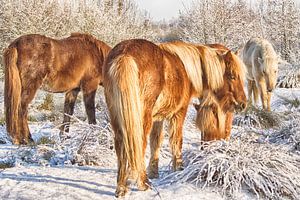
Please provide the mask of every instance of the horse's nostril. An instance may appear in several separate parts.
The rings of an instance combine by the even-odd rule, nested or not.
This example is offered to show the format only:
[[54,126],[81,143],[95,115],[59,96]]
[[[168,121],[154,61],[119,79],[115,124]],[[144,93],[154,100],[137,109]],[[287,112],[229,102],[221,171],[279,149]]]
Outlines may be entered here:
[[272,92],[273,90],[272,89],[268,89],[268,92]]

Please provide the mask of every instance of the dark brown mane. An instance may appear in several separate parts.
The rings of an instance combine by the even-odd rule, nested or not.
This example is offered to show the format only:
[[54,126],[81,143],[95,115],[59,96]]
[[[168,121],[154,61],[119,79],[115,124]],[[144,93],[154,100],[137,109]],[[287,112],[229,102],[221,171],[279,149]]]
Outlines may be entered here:
[[101,54],[102,52],[103,59],[107,57],[108,54],[111,49],[111,47],[107,45],[107,44],[100,40],[96,39],[93,35],[85,33],[81,33],[75,32],[70,34],[72,35],[68,38],[72,38],[81,39],[85,41],[89,42],[93,45],[97,45],[96,46]]

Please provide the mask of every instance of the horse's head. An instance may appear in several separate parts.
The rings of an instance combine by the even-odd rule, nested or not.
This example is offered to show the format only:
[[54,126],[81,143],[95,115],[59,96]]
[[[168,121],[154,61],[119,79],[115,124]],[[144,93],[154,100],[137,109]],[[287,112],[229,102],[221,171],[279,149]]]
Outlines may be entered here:
[[247,104],[247,100],[244,89],[245,69],[245,67],[242,61],[235,54],[230,51],[222,55],[225,65],[225,70],[223,78],[224,80],[224,85],[220,92],[220,95],[216,94],[218,96],[222,95],[222,99],[223,99],[227,102],[223,102],[226,104],[227,109],[232,111],[234,110],[241,111],[245,109]]
[[263,59],[259,57],[258,60],[258,61],[260,65],[260,69],[262,69],[262,73],[265,79],[266,83],[267,90],[268,92],[272,92],[274,89],[276,85],[277,78],[278,72],[278,64],[279,60],[277,57],[273,58],[267,57],[264,59]]

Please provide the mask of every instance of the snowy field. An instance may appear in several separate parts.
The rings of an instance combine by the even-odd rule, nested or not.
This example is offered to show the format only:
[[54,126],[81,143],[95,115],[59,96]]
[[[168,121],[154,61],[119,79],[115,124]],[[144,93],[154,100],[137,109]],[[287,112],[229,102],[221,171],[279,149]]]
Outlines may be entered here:
[[[131,184],[125,199],[251,199],[259,198],[285,199],[300,199],[300,101],[300,89],[283,89],[277,88],[272,101],[272,113],[266,114],[253,108],[242,114],[236,115],[230,142],[216,142],[211,144],[204,150],[200,150],[200,132],[195,128],[194,121],[196,113],[191,103],[185,123],[183,150],[185,169],[179,172],[172,172],[170,164],[171,158],[168,145],[168,136],[165,130],[165,137],[160,156],[159,179],[152,180],[153,189],[145,192],[138,191],[134,183]],[[60,138],[58,127],[62,120],[63,94],[54,94],[54,109],[50,111],[38,109],[46,94],[40,91],[29,109],[30,129],[36,145],[30,146],[16,146],[11,144],[3,124],[3,82],[0,87],[0,199],[113,199],[116,186],[117,169],[116,162],[116,157],[113,147],[113,137],[101,89],[97,97],[97,125],[87,125],[82,98],[78,99],[72,125],[68,137]],[[149,156],[149,151],[145,160],[148,162]]]

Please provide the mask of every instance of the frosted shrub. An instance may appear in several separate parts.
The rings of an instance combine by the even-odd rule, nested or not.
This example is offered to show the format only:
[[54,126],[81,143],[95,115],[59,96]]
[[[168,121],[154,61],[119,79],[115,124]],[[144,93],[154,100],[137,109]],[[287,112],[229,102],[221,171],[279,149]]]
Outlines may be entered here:
[[189,182],[203,188],[210,187],[215,187],[219,188],[222,194],[232,198],[238,199],[237,195],[243,190],[247,190],[253,193],[259,198],[279,199],[285,197],[296,199],[300,199],[300,156],[289,152],[287,148],[283,146],[276,146],[269,144],[260,144],[248,138],[245,140],[233,140],[229,143],[223,142],[216,142],[208,144],[203,150],[199,150],[187,151],[184,155],[185,169],[180,172],[175,172],[164,177],[162,183]]

